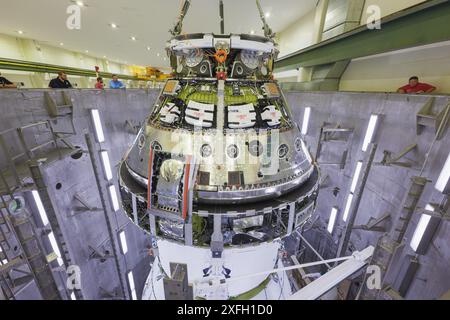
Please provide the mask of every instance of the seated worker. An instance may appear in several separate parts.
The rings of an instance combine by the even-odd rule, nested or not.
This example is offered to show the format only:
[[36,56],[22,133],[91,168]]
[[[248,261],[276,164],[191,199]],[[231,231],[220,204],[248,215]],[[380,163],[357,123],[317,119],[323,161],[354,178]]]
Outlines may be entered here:
[[436,87],[433,86],[429,84],[419,82],[419,78],[416,76],[414,76],[409,79],[409,84],[398,89],[397,93],[408,94],[419,94],[430,93],[436,90]]
[[62,72],[58,72],[58,77],[54,79],[51,80],[49,84],[49,88],[56,89],[67,89],[72,88],[72,87],[71,83],[67,80],[67,76],[65,73],[61,71]]
[[112,79],[109,84],[110,88],[113,89],[119,89],[126,88],[124,84],[119,80],[117,75],[114,74],[112,77]]
[[102,77],[98,77],[95,86],[96,89],[104,89],[104,82]]
[[13,89],[17,88],[17,85],[11,82],[7,79],[1,76],[1,72],[0,75],[0,89],[4,88],[7,89]]

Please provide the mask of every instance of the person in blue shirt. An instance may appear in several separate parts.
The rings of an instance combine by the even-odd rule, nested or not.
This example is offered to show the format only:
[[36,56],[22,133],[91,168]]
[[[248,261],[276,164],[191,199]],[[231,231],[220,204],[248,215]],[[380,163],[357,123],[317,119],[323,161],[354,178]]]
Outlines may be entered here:
[[114,74],[112,77],[112,79],[109,84],[110,88],[113,89],[119,89],[126,88],[126,86],[119,80],[118,76]]

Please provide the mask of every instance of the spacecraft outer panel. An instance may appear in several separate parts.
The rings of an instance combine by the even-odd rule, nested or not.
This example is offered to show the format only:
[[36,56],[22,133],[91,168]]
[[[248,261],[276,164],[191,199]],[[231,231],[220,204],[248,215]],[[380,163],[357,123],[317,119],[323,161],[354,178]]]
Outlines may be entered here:
[[[177,37],[168,42],[167,49],[175,76],[168,80],[138,136],[120,166],[120,182],[124,209],[131,219],[130,194],[138,199],[139,226],[153,235],[152,244],[157,256],[144,291],[144,298],[164,299],[163,276],[170,276],[170,263],[187,264],[189,283],[194,285],[194,297],[209,299],[227,299],[247,293],[268,280],[268,276],[253,276],[258,273],[273,270],[277,263],[284,237],[311,217],[318,191],[319,171],[304,143],[282,91],[272,76],[274,60],[278,53],[275,43],[269,38],[246,35],[231,35],[196,34]],[[186,178],[177,173],[190,157],[194,158],[195,184],[189,184],[189,197],[185,188]],[[264,292],[267,298],[281,297],[287,283],[276,282],[277,276],[271,276]],[[203,70],[206,62],[216,74]],[[235,221],[244,220],[249,223],[236,227]],[[236,78],[228,78],[228,72],[233,74],[236,66]],[[188,198],[191,210],[184,210]],[[225,60],[216,58],[220,51],[223,55]],[[235,282],[233,277],[245,278]],[[213,225],[215,233],[209,234]],[[283,274],[278,274],[278,278],[285,278]]]
[[[266,271],[273,270],[277,263],[278,253],[281,243],[276,241],[268,243],[264,243],[249,247],[224,249],[222,260],[216,267],[211,255],[211,249],[185,246],[181,244],[166,240],[158,240],[159,258],[166,274],[170,274],[170,263],[188,264],[188,278],[190,284],[205,282],[212,278],[224,278],[222,266],[230,270],[230,283],[227,284],[228,295],[231,297],[238,296],[257,287],[267,279],[267,276],[251,276],[252,274]],[[211,276],[205,278],[202,270],[210,268],[215,270],[211,270]],[[233,277],[240,277],[249,275],[248,278],[233,282]],[[196,292],[196,287],[194,284],[194,299]]]

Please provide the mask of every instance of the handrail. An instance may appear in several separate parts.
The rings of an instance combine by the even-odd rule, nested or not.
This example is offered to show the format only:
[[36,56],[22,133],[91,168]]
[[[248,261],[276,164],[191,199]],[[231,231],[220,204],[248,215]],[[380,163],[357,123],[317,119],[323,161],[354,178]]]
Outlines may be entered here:
[[[41,63],[31,61],[27,61],[4,58],[0,58],[0,69],[8,70],[25,71],[43,73],[57,73],[62,71],[69,75],[83,76],[90,77],[97,77],[97,73],[93,70],[84,69],[64,66]],[[144,80],[136,76],[133,76],[121,74],[117,74],[121,79],[139,81]],[[99,72],[99,76],[106,78],[112,78],[113,73],[105,72]]]

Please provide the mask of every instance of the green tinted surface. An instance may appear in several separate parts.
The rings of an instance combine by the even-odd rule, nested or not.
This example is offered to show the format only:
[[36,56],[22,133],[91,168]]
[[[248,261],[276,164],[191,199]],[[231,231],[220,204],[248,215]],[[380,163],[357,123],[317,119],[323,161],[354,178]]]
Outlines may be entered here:
[[191,101],[208,104],[213,104],[217,105],[217,95],[215,91],[210,92],[202,91],[198,89],[198,86],[192,86],[188,85],[183,88],[181,92],[178,96],[178,98],[182,100],[187,104]]
[[233,105],[246,104],[251,104],[249,103],[257,104],[258,100],[257,96],[254,92],[254,88],[248,87],[240,87],[240,88],[242,95],[237,96],[233,96],[233,90],[232,86],[226,86],[225,89],[225,106]]

